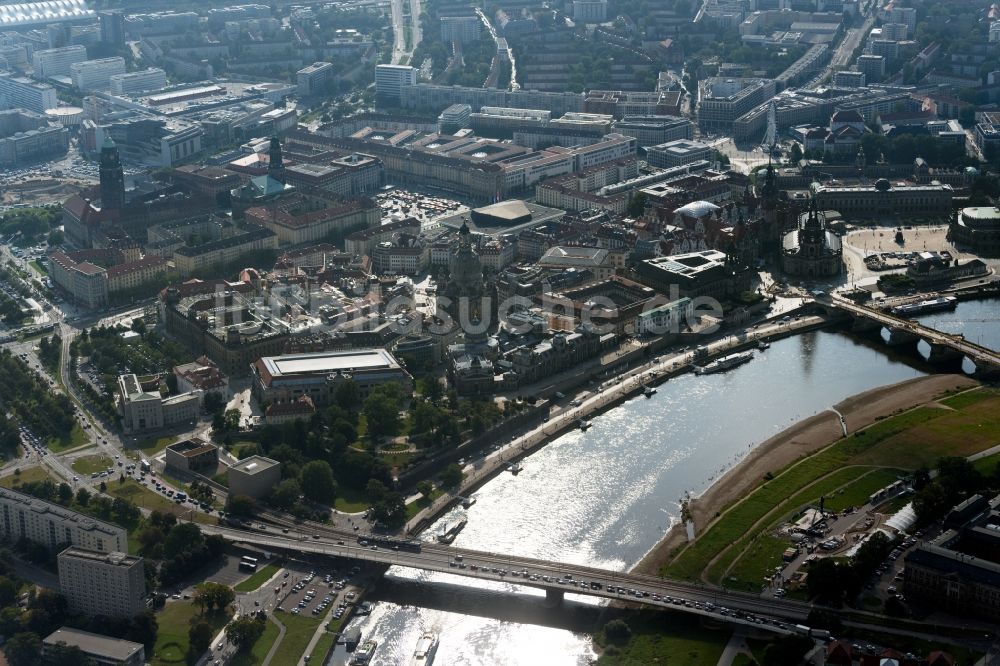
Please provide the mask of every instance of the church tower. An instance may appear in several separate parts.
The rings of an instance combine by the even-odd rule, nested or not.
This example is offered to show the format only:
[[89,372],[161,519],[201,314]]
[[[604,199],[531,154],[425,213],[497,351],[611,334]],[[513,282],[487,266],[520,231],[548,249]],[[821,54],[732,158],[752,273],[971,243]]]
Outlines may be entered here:
[[270,141],[269,152],[268,175],[280,182],[284,183],[284,172],[281,143],[278,137],[272,137]]
[[106,136],[101,149],[99,161],[99,173],[101,200],[101,206],[103,210],[121,210],[125,203],[125,192],[123,168],[120,159],[119,150],[110,136]]
[[473,247],[471,233],[468,225],[464,223],[459,230],[457,247],[451,254],[449,261],[450,276],[444,293],[451,301],[448,310],[453,319],[460,324],[464,322],[476,324],[482,321],[484,314],[485,286],[481,259]]

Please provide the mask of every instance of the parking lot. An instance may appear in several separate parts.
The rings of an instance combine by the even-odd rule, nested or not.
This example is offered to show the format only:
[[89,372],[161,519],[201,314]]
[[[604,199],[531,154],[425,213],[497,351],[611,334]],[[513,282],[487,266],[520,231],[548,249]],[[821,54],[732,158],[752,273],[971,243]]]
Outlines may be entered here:
[[297,614],[307,614],[317,617],[323,617],[332,608],[333,612],[332,619],[337,620],[341,618],[348,608],[355,600],[357,594],[351,586],[351,580],[361,574],[360,565],[353,565],[350,569],[338,570],[328,570],[316,569],[302,572],[286,570],[282,575],[281,584],[274,587],[279,603],[276,610]]

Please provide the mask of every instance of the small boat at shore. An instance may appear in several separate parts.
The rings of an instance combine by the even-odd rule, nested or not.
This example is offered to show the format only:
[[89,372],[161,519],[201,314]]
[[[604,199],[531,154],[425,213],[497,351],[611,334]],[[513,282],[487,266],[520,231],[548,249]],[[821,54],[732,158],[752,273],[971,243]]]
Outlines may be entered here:
[[578,426],[581,431],[585,431],[591,427],[591,423],[583,418],[578,421]]
[[511,472],[513,475],[517,475],[522,469],[522,465],[518,462],[512,462],[507,465],[507,471]]
[[759,340],[757,346],[758,350],[759,350],[763,351],[769,349],[770,345],[770,343],[765,340]]
[[699,375],[712,374],[725,371],[748,362],[753,359],[754,351],[746,351],[725,356],[703,366],[695,366],[695,373]]
[[350,662],[350,666],[367,666],[370,662],[376,651],[378,644],[375,640],[366,640],[355,652]]
[[438,542],[447,545],[451,544],[457,536],[464,528],[467,524],[468,520],[464,518],[457,523],[449,528],[446,526],[446,531],[436,536]]
[[644,386],[643,390],[644,396],[648,398],[653,396],[656,392],[656,389],[652,387],[648,386]]
[[476,503],[477,499],[476,497],[470,497],[466,497],[462,499],[462,504],[463,508],[467,509]]
[[410,662],[410,666],[431,666],[434,660],[438,643],[438,636],[432,632],[425,632],[418,641]]

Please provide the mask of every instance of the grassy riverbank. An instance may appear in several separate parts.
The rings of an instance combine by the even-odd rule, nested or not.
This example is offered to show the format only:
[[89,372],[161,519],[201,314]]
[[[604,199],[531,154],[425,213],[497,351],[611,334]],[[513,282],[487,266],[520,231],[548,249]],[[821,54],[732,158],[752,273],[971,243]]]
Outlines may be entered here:
[[757,588],[781,541],[767,537],[774,527],[804,506],[817,500],[822,495],[833,497],[833,508],[856,504],[865,498],[870,489],[902,472],[933,464],[940,456],[967,456],[995,445],[1000,439],[1000,391],[983,388],[941,399],[891,416],[839,440],[816,453],[793,463],[765,478],[745,497],[723,511],[694,542],[678,549],[674,557],[660,572],[665,575],[690,580],[702,578],[708,582],[752,589]]

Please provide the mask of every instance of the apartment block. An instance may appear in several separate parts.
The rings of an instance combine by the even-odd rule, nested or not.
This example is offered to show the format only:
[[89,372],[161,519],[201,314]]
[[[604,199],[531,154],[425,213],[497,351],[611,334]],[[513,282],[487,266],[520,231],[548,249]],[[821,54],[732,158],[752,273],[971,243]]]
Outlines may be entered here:
[[110,77],[110,89],[113,94],[120,95],[132,95],[161,89],[167,86],[167,79],[165,71],[159,68],[148,68],[145,70],[121,74],[115,74]]
[[122,527],[101,521],[29,495],[5,488],[0,488],[0,533],[7,542],[13,543],[23,538],[45,546],[51,549],[68,544],[91,550],[107,552],[127,550],[127,531]]
[[143,559],[123,552],[99,552],[71,546],[57,555],[60,592],[66,599],[72,612],[111,618],[130,618],[145,610],[144,598],[146,593]]
[[75,87],[84,92],[109,90],[111,86],[111,77],[115,75],[124,74],[126,70],[124,58],[112,57],[73,63],[70,67],[70,74]]
[[416,69],[412,66],[381,64],[376,66],[376,94],[379,99],[400,104],[402,90],[404,86],[417,84]]
[[4,109],[23,108],[38,113],[43,113],[58,106],[58,100],[55,88],[50,85],[34,81],[26,77],[19,76],[9,73],[0,73],[0,108]]
[[34,71],[34,76],[39,79],[49,78],[55,76],[67,76],[71,74],[71,65],[88,59],[86,49],[83,45],[72,45],[65,47],[35,51],[32,56],[32,60]]
[[440,16],[441,30],[441,39],[445,44],[458,43],[469,43],[479,41],[483,29],[483,25],[479,17],[475,14],[467,16]]

